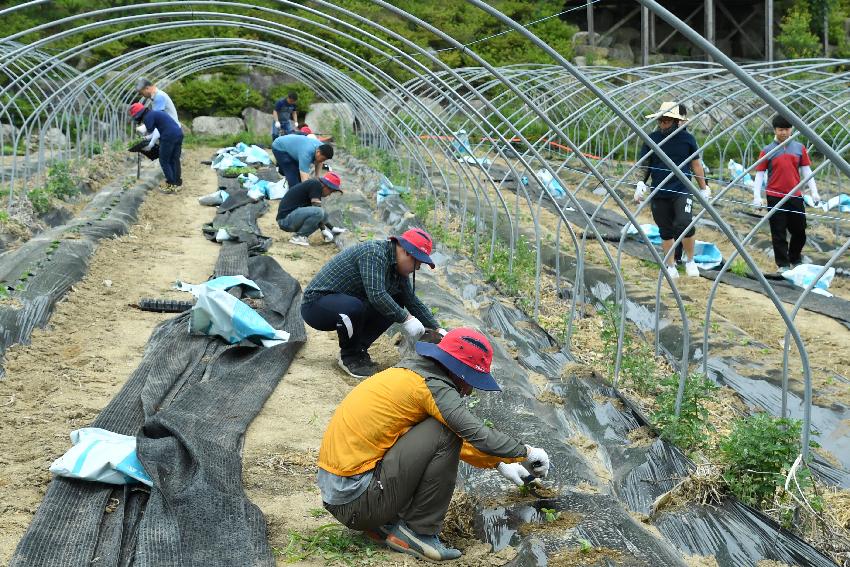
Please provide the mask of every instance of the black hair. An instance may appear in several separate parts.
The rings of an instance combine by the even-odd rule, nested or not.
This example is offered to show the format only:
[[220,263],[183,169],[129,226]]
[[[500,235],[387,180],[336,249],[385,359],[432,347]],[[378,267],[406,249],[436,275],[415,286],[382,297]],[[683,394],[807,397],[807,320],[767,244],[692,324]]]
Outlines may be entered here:
[[329,144],[323,144],[318,146],[317,150],[327,159],[332,159],[334,154],[334,148]]
[[298,99],[298,94],[295,92],[289,92],[287,96],[287,98],[292,99],[290,100],[297,101]]
[[793,127],[791,123],[783,116],[778,114],[773,117],[772,122],[773,128],[789,128]]

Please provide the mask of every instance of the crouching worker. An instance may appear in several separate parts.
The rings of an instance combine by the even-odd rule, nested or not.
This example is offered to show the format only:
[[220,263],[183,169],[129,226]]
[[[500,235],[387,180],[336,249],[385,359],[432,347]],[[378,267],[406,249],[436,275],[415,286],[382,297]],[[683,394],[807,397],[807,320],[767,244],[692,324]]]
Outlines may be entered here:
[[[369,347],[394,323],[402,324],[406,334],[417,340],[427,328],[436,330],[440,327],[431,312],[415,295],[415,273],[424,262],[433,269],[435,265],[430,256],[433,244],[431,236],[423,229],[411,229],[398,236],[391,237],[386,241],[373,240],[347,248],[324,265],[304,290],[301,311],[305,323],[319,331],[337,331],[340,349],[339,366],[352,377],[363,378],[372,375],[378,368],[368,354]],[[414,286],[412,289],[409,278],[414,273]]]
[[490,374],[493,351],[486,337],[471,328],[458,328],[447,333],[438,344],[416,342],[416,353],[396,365],[365,380],[352,390],[337,408],[324,435],[319,454],[318,482],[325,508],[339,521],[352,529],[365,531],[372,538],[397,551],[432,561],[456,559],[462,555],[459,550],[446,547],[438,537],[453,494],[460,459],[476,467],[497,469],[507,478],[520,486],[528,476],[545,477],[549,468],[549,459],[545,450],[531,447],[487,426],[470,412],[464,399],[473,389],[499,391],[500,387]]
[[289,189],[280,201],[276,221],[282,231],[296,233],[288,242],[303,246],[309,246],[308,237],[321,227],[325,242],[332,242],[335,235],[346,231],[342,228],[334,227],[327,221],[327,214],[321,205],[321,200],[335,191],[342,193],[340,187],[341,179],[335,172],[329,172],[320,178],[312,178],[302,182]]

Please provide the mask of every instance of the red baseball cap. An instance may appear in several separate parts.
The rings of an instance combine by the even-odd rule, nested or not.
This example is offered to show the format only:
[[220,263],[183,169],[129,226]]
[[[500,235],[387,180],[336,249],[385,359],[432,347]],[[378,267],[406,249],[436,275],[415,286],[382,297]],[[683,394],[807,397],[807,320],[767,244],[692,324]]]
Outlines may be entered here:
[[131,105],[129,109],[129,113],[132,118],[137,118],[139,114],[140,114],[145,110],[145,106],[138,102]]
[[312,129],[308,126],[302,126],[300,129],[301,132],[305,134],[311,134],[313,133]]
[[433,269],[436,266],[430,256],[433,248],[433,240],[429,233],[423,229],[417,228],[406,230],[401,236],[392,236],[388,239],[396,241],[409,253],[417,260],[428,265]]
[[492,346],[484,335],[471,328],[461,327],[449,331],[438,344],[423,342],[416,342],[416,352],[422,356],[437,360],[452,373],[474,388],[489,391],[500,391],[501,389],[490,373],[493,354]]
[[332,190],[341,191],[340,187],[341,181],[339,175],[333,172],[328,172],[319,180]]

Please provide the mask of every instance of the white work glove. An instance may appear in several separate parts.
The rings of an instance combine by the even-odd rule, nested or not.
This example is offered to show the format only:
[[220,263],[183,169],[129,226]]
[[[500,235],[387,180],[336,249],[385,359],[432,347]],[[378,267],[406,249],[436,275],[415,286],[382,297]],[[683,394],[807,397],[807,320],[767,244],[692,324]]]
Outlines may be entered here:
[[528,471],[519,463],[510,463],[510,464],[502,462],[497,467],[497,469],[502,476],[518,486],[524,486],[524,477],[528,477]]
[[336,235],[337,234],[341,234],[347,232],[347,229],[342,227],[334,226],[331,230],[332,233]]
[[707,201],[711,199],[712,193],[710,186],[706,184],[705,188],[700,191],[702,197]]
[[274,125],[276,129],[280,130],[281,124],[279,121],[275,121]]
[[637,204],[642,201],[648,189],[647,185],[642,181],[637,181],[636,188],[634,194],[634,200]]
[[753,195],[753,200],[751,204],[753,207],[760,208],[764,205],[764,203],[760,195]]
[[821,201],[819,194],[816,188],[813,188],[810,190],[810,194],[814,203],[817,203]]
[[332,242],[334,239],[334,234],[331,230],[326,227],[321,230],[321,233],[325,242]]
[[144,136],[147,132],[147,130],[145,124],[140,124],[136,129],[138,133]]
[[545,478],[548,474],[550,463],[548,455],[544,449],[536,448],[526,445],[527,449],[527,458],[521,465],[530,473],[539,478]]
[[411,315],[403,324],[404,332],[414,339],[418,339],[425,331],[425,329],[423,325],[419,319]]
[[149,151],[154,148],[155,143],[152,141],[144,148],[145,151]]
[[438,328],[437,331],[440,335],[444,337],[447,333],[448,332],[446,329],[442,328]]

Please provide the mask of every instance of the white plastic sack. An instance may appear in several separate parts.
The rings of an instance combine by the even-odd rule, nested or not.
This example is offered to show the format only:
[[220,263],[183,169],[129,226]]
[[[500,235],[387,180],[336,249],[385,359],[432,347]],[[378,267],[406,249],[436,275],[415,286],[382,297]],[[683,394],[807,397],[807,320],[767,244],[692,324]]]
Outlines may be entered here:
[[[804,288],[811,284],[811,283],[824,267],[812,264],[801,264],[792,269],[781,273],[784,279],[791,281],[795,285],[799,287]],[[822,277],[818,281],[815,286],[811,291],[829,297],[833,296],[827,290],[835,274],[835,269],[830,267]]]
[[70,437],[74,446],[51,464],[49,471],[59,476],[123,485],[140,482],[152,487],[152,481],[145,471],[138,458],[136,451],[136,438],[97,428],[83,428],[71,432]]
[[712,269],[721,264],[723,260],[722,254],[715,244],[698,240],[696,239],[694,249],[694,261],[700,268],[708,270]]
[[244,159],[249,163],[260,163],[264,165],[269,165],[271,162],[271,158],[265,150],[255,145],[252,145],[244,151]]
[[566,197],[566,191],[560,184],[557,179],[553,177],[549,171],[545,169],[542,169],[536,172],[536,176],[539,181],[548,192],[555,197]]
[[231,155],[225,154],[221,154],[213,160],[211,168],[217,170],[224,170],[233,167],[247,167],[246,163]]
[[730,159],[727,166],[730,175],[732,179],[737,179],[739,176],[744,175],[738,180],[750,189],[752,187],[754,180],[748,171],[745,175],[745,169],[742,164],[740,164],[731,159]]
[[463,154],[472,154],[472,153],[467,132],[462,129],[454,133],[454,139],[451,144],[451,146],[456,153]]
[[[660,237],[660,231],[656,224],[641,224],[640,226],[644,233],[653,245],[660,245],[662,241]],[[621,231],[627,234],[633,234],[637,235],[639,232],[631,223],[627,223]]]
[[[288,341],[290,334],[285,331],[275,329],[256,312],[246,304],[219,287],[221,278],[217,278],[205,284],[195,285],[177,281],[177,289],[192,293],[196,298],[196,302],[191,311],[189,330],[191,334],[213,335],[221,337],[230,344],[235,344],[245,340],[271,347]],[[249,282],[257,289],[256,283],[246,279],[242,283]]]
[[286,194],[288,190],[288,184],[285,178],[273,183],[269,183],[266,189],[267,195],[270,200],[282,199]]

